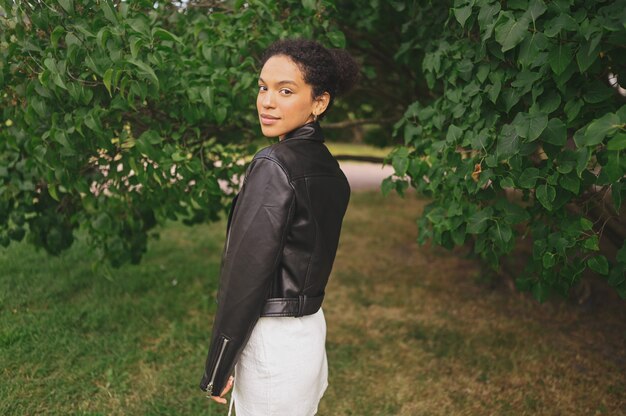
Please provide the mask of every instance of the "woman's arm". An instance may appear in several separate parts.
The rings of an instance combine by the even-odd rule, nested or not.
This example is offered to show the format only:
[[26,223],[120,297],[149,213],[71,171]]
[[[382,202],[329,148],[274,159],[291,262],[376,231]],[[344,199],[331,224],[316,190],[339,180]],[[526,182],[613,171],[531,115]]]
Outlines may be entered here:
[[260,152],[252,161],[241,190],[238,196],[225,246],[220,276],[220,286],[218,294],[218,307],[213,326],[211,342],[200,387],[211,395],[217,395],[222,392],[238,358],[246,343],[259,316],[266,299],[270,284],[276,273],[295,203],[294,192],[287,175],[278,162],[265,156]]

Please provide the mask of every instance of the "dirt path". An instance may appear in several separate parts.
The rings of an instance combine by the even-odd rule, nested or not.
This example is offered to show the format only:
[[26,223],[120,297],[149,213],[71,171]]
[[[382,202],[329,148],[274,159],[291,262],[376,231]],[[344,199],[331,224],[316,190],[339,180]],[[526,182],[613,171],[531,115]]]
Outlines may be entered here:
[[341,161],[340,165],[345,174],[348,179],[352,191],[373,190],[377,189],[380,190],[381,182],[395,171],[393,169],[390,165],[384,166],[371,163]]
[[[362,162],[340,161],[340,167],[344,172],[349,182],[352,191],[379,190],[383,180],[394,172],[393,168],[390,165],[384,166],[372,163]],[[229,191],[229,187],[227,186],[227,182],[223,180],[219,180],[220,187],[225,191]],[[239,178],[240,182],[243,178],[242,174]]]

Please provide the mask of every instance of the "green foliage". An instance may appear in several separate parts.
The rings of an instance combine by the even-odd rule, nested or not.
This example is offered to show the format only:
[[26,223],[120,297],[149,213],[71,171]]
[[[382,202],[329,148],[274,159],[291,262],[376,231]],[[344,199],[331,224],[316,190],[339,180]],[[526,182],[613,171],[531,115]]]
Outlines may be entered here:
[[55,255],[71,245],[76,228],[85,228],[93,243],[113,265],[139,261],[146,248],[148,232],[158,223],[168,219],[184,219],[188,224],[217,219],[227,202],[218,182],[234,186],[233,177],[244,172],[243,156],[251,152],[245,143],[258,135],[254,106],[259,51],[278,38],[288,36],[314,37],[331,45],[342,46],[346,39],[326,20],[325,13],[333,9],[327,1],[272,1],[225,2],[208,9],[192,1],[183,10],[170,2],[137,0],[115,3],[109,0],[17,2],[0,0],[0,244],[5,246],[26,236],[31,242]]
[[619,213],[626,191],[624,176],[626,169],[626,107],[624,98],[608,82],[609,73],[624,73],[626,65],[625,1],[543,0],[520,0],[504,2],[489,0],[455,0],[452,5],[429,3],[436,16],[439,10],[450,10],[447,20],[429,34],[415,33],[408,48],[426,50],[420,65],[434,98],[414,101],[394,129],[405,142],[388,156],[396,172],[383,183],[383,193],[396,189],[401,194],[408,184],[434,199],[419,220],[420,243],[430,240],[448,248],[471,241],[475,253],[496,269],[521,240],[532,241],[532,257],[517,279],[518,288],[531,291],[540,301],[553,292],[565,294],[577,283],[586,267],[604,276],[626,300],[626,244],[614,261],[599,253],[599,239],[603,227],[567,210],[568,203],[587,209],[584,202],[598,193],[611,192],[614,212]]
[[[356,89],[350,94],[339,101],[337,107],[346,110],[346,118],[365,119],[374,121],[364,131],[363,141],[381,147],[389,144],[393,125],[402,115],[408,106],[417,99],[422,100],[427,99],[431,96],[421,66],[426,51],[422,43],[416,43],[414,39],[429,39],[440,29],[448,14],[448,7],[434,6],[430,0],[409,1],[389,0],[336,0],[337,13],[329,15],[346,36],[346,48],[361,62],[362,73]],[[334,107],[333,114],[337,113]]]

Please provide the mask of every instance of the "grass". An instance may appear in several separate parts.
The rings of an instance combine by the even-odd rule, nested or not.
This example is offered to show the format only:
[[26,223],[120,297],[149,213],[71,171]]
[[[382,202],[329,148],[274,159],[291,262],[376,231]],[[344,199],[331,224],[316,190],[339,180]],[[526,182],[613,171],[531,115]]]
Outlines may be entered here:
[[381,148],[366,144],[349,143],[339,142],[328,142],[326,144],[330,151],[334,155],[368,156],[380,157],[385,158],[394,147],[389,147]]
[[[405,200],[395,195],[384,198],[378,193],[353,193],[323,311],[328,323],[327,348],[330,367],[330,385],[320,405],[319,415],[626,415],[626,306],[611,301],[588,310],[560,300],[541,305],[526,297],[483,282],[480,265],[457,252],[417,245],[414,221],[426,202],[409,194]],[[209,336],[225,222],[189,228],[174,223],[163,228],[140,266],[127,266],[117,270],[93,269],[88,248],[81,241],[60,257],[51,258],[21,243],[0,252],[0,415],[225,415],[226,407],[208,403],[198,388]]]

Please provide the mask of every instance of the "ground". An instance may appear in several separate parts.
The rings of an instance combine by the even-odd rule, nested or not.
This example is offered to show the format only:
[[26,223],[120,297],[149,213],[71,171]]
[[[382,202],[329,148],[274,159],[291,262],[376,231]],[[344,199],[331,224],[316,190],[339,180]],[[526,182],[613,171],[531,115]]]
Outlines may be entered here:
[[[582,305],[557,298],[542,304],[491,279],[463,247],[454,251],[416,244],[417,232],[415,221],[428,201],[410,192],[404,199],[393,193],[384,198],[378,189],[353,192],[342,230],[341,239],[323,307],[326,315],[330,384],[320,404],[319,416],[523,415],[626,415],[626,306],[608,291],[598,302]],[[189,228],[174,222],[159,229],[160,240],[153,240],[141,265],[112,269],[97,265],[83,238],[61,257],[50,257],[22,243],[0,251],[0,415],[225,415],[228,408],[209,402],[198,388],[209,339],[225,225],[224,221]]]

